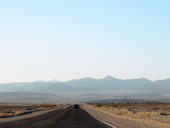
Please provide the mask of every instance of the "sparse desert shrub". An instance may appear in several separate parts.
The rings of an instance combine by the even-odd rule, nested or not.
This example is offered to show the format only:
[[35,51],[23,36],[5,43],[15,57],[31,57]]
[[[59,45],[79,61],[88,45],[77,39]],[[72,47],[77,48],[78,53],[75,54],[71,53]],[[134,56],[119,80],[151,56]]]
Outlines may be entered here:
[[101,107],[101,103],[97,103],[96,105],[97,107]]
[[115,108],[119,107],[119,105],[115,103],[112,103],[111,106]]

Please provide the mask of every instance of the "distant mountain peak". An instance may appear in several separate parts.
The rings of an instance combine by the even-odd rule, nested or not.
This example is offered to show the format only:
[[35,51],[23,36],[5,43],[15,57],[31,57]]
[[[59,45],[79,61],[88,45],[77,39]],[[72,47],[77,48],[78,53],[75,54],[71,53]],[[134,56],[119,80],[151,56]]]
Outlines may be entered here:
[[113,80],[117,79],[109,75],[104,78],[103,79],[108,80],[112,80],[115,79]]
[[153,82],[146,78],[138,78],[136,79],[127,79],[127,81],[137,81],[150,83]]

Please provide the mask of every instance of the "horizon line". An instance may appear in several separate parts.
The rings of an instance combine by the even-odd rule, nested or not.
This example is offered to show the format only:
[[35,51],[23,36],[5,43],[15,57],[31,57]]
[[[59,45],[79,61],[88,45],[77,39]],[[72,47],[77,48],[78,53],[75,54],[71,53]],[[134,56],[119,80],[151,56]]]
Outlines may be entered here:
[[148,80],[152,82],[162,80],[166,80],[170,79],[170,76],[169,78],[159,79],[152,80],[147,78],[148,77],[144,77],[132,78],[124,78],[124,79],[111,76],[112,75],[108,75],[104,77],[84,77],[69,79],[65,80],[53,79],[46,80],[44,79],[35,80],[25,81],[18,81],[4,82],[0,82],[0,84],[16,83],[29,83],[44,82],[55,82],[53,83],[62,82],[66,82],[74,80],[89,79],[93,79],[98,80],[107,78],[111,78],[119,80],[135,80],[144,79]]

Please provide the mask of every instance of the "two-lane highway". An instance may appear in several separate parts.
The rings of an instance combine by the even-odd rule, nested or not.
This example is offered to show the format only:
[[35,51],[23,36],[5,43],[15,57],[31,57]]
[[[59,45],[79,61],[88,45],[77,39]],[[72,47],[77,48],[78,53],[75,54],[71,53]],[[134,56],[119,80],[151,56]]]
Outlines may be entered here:
[[62,109],[53,111],[46,114],[35,117],[28,119],[2,124],[0,124],[0,128],[110,128],[110,127],[103,123],[99,121],[93,117],[84,110],[80,108],[75,108],[72,106],[69,107],[64,109]]

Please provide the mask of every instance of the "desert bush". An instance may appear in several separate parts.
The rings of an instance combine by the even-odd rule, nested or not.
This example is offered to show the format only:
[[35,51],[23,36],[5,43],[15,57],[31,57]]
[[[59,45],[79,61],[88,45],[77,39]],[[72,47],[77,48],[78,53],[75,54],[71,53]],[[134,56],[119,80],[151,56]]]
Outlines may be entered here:
[[96,105],[97,107],[101,107],[101,103],[97,103]]

